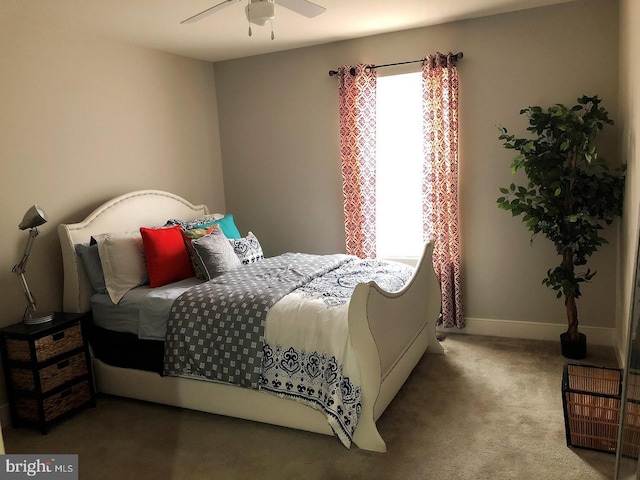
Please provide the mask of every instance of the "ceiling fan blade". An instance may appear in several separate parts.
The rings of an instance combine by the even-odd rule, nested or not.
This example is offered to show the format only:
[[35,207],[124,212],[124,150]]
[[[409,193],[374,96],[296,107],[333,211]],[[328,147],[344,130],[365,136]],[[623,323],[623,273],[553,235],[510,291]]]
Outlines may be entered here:
[[315,17],[323,13],[326,9],[326,8],[311,2],[307,0],[275,0],[275,3],[306,17],[311,18]]
[[232,4],[241,1],[239,0],[225,0],[223,2],[209,8],[180,22],[182,24],[189,23],[193,23],[202,19],[209,15],[221,10]]

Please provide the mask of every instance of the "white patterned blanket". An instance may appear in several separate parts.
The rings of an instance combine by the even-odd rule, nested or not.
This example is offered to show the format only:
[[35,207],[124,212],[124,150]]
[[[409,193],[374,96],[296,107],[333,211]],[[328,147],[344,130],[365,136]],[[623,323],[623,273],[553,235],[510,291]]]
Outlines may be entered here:
[[283,298],[272,307],[268,315],[260,389],[306,404],[322,412],[326,417],[335,434],[344,445],[349,447],[360,416],[362,401],[360,374],[360,367],[351,346],[348,329],[348,316],[349,300],[357,283],[374,280],[387,291],[399,291],[410,279],[415,269],[406,265],[370,260],[355,259],[305,284]]

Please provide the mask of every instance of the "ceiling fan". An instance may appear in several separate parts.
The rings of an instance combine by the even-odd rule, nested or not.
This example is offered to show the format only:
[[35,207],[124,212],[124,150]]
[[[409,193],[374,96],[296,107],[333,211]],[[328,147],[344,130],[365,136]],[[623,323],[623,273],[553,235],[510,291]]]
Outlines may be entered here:
[[[268,22],[275,18],[275,4],[293,11],[308,18],[316,17],[324,12],[326,8],[306,0],[248,0],[248,4],[245,8],[246,17],[249,22],[260,26],[264,26]],[[235,3],[242,1],[240,0],[226,0],[180,22],[182,24],[196,22]],[[251,26],[249,26],[249,35],[251,36]],[[272,39],[274,38],[272,30]]]

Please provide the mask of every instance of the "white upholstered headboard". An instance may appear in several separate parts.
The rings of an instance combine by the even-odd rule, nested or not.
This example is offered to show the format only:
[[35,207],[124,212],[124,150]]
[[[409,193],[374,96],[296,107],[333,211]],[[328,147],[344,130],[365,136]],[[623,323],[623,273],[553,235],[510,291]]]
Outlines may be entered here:
[[199,218],[209,213],[207,205],[194,205],[179,196],[167,192],[155,190],[141,190],[119,196],[100,206],[79,223],[59,225],[58,230],[62,252],[64,277],[63,308],[65,312],[83,313],[90,310],[90,298],[92,291],[83,267],[76,254],[75,245],[81,243],[88,243],[94,234],[136,231],[142,226],[152,227],[163,226],[169,218],[188,220]]

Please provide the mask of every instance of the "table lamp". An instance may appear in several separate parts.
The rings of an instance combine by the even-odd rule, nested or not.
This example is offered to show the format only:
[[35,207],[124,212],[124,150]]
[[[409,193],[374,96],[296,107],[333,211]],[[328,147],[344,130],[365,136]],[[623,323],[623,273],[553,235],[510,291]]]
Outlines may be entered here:
[[22,257],[19,263],[13,267],[12,272],[16,274],[19,279],[28,304],[23,317],[23,323],[27,325],[33,325],[47,322],[53,320],[53,314],[38,314],[36,310],[36,302],[29,288],[25,276],[26,266],[30,255],[34,240],[39,234],[37,227],[47,222],[46,215],[42,209],[37,205],[33,205],[25,214],[22,221],[19,225],[19,230],[25,230],[29,229],[29,237]]

